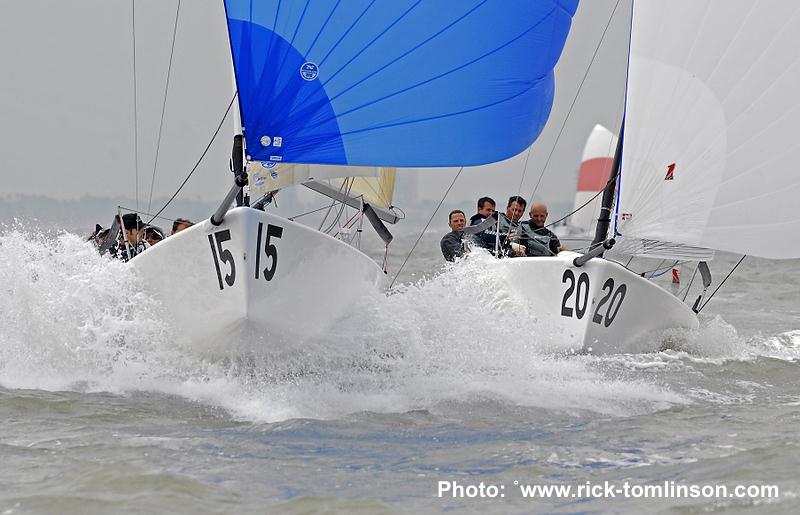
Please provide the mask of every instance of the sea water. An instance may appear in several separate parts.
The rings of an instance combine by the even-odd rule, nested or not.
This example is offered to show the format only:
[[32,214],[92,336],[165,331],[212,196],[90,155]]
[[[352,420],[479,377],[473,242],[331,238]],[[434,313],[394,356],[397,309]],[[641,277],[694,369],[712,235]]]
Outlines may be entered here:
[[[170,323],[157,301],[144,293],[129,266],[101,257],[78,236],[14,227],[0,231],[0,513],[257,513],[550,512],[569,513],[650,511],[700,513],[730,510],[785,514],[800,509],[798,425],[800,421],[800,262],[770,262],[748,258],[700,315],[701,329],[659,336],[660,352],[630,355],[566,355],[548,351],[535,324],[518,316],[520,303],[480,256],[456,266],[441,266],[436,237],[426,238],[390,295],[365,295],[331,331],[290,355],[233,355],[208,359],[176,344]],[[742,497],[702,494],[719,487],[776,487],[779,494]],[[737,256],[721,255],[712,265],[717,283],[736,262]],[[530,488],[569,484],[570,493],[538,495]],[[698,495],[674,495],[678,485],[694,486]],[[662,495],[645,495],[644,487],[662,486]]]

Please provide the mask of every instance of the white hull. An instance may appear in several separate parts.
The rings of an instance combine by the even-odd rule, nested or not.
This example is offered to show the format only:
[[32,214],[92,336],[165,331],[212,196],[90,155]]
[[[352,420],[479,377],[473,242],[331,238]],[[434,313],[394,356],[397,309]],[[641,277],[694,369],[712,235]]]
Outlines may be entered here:
[[353,247],[322,233],[283,218],[250,208],[234,208],[227,213],[222,224],[216,227],[206,220],[157,244],[131,261],[146,289],[160,300],[180,340],[203,352],[224,353],[233,347],[274,351],[296,348],[299,341],[325,331],[343,315],[348,306],[364,295],[384,289],[386,285],[385,275],[373,260]]
[[[372,259],[347,244],[302,225],[249,207],[229,210],[222,225],[215,227],[206,220],[161,242],[130,261],[147,291],[159,299],[180,341],[200,352],[225,355],[233,349],[276,352],[297,349],[304,339],[324,332],[343,316],[348,306],[363,297],[386,289],[386,276]],[[658,350],[658,332],[671,327],[697,328],[696,314],[671,294],[616,263],[597,258],[578,268],[572,264],[577,253],[564,252],[554,257],[503,259],[495,262],[511,290],[528,304],[528,312],[519,318],[521,326],[548,348],[558,351],[580,351],[598,353],[643,352]]]
[[558,256],[547,257],[504,259],[497,262],[503,271],[510,288],[518,295],[526,299],[529,312],[521,321],[539,341],[545,347],[555,350],[603,353],[651,352],[659,350],[662,343],[659,338],[665,329],[676,328],[697,329],[698,319],[688,306],[670,293],[618,264],[604,259],[593,259],[581,267],[575,267],[572,260],[580,254],[562,251]]

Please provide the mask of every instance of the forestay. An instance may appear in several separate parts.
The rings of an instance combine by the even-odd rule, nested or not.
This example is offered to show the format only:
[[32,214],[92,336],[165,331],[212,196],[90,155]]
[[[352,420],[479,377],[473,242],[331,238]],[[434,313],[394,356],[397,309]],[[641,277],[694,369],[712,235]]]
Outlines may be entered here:
[[554,91],[553,68],[562,50],[578,0],[343,0],[279,1],[225,0],[248,161],[374,166],[401,166],[412,167],[478,165],[508,158],[527,148],[541,132],[551,109]]
[[800,2],[769,0],[634,0],[624,143],[616,222],[623,244],[642,249],[644,239],[667,255],[683,256],[687,246],[724,250],[770,258],[800,257],[800,173],[796,170],[800,144],[797,132],[800,121]]

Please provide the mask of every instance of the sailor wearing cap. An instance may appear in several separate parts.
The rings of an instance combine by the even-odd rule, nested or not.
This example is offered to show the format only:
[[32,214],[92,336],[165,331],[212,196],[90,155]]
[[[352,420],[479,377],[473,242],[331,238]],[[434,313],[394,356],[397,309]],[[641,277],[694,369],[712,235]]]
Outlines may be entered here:
[[122,216],[122,226],[125,230],[120,232],[119,237],[115,246],[110,252],[113,256],[124,261],[128,260],[150,247],[150,245],[144,238],[145,225],[136,213],[128,213]]
[[160,227],[149,225],[144,228],[144,239],[151,247],[165,238],[164,231]]

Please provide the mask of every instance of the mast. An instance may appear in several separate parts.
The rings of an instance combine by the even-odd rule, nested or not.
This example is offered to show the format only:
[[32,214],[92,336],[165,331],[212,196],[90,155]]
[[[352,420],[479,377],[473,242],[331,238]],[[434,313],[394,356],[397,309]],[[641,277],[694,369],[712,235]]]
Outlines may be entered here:
[[[236,105],[233,111],[233,131],[234,135],[231,162],[231,170],[237,179],[244,171],[244,145],[243,130],[241,118],[241,107],[238,97],[235,101]],[[236,195],[236,206],[249,205],[249,195],[245,194],[244,188]],[[238,96],[237,82],[236,81],[235,70],[232,66],[231,71],[231,80],[234,96]]]
[[[233,145],[230,166],[234,176],[234,184],[210,219],[211,225],[218,226],[224,221],[224,217],[234,200],[237,206],[249,205],[249,196],[245,196],[244,189],[248,182],[246,172],[244,169],[244,141],[240,110],[242,105],[236,100],[237,106],[234,110],[234,132]],[[235,73],[232,73],[232,87],[235,96],[238,96],[238,92]]]
[[611,212],[617,185],[617,179],[620,167],[624,135],[624,128],[625,124],[623,119],[615,152],[609,179],[603,191],[601,207],[596,227],[596,232],[590,248],[594,249],[605,241],[611,220]]

